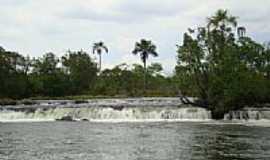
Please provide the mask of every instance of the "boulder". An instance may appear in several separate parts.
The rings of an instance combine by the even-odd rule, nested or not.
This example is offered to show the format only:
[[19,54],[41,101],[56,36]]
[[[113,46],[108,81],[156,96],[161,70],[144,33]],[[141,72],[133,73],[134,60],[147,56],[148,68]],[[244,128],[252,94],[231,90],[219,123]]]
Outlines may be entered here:
[[33,105],[37,104],[37,102],[33,100],[27,99],[25,99],[19,102],[24,105]]
[[56,121],[76,121],[70,116],[65,116],[59,119],[56,119]]
[[115,110],[120,111],[122,111],[124,108],[124,106],[120,105],[118,106],[109,106]]
[[85,104],[89,102],[86,100],[75,100],[74,103],[77,104]]
[[84,118],[82,119],[80,120],[82,121],[90,121],[88,119]]

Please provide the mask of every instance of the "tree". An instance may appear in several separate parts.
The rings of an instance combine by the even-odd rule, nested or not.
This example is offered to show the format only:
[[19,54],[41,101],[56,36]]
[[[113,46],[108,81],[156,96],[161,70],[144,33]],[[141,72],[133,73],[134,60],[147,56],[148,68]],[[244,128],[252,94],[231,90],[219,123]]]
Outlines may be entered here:
[[237,17],[229,15],[228,11],[226,10],[220,9],[215,13],[216,14],[212,16],[207,18],[208,22],[207,21],[207,26],[212,27],[215,29],[221,28],[224,29],[227,27],[225,26],[232,25],[234,27],[238,26],[237,25],[237,20],[236,22]]
[[59,65],[60,60],[59,59],[54,53],[49,52],[44,55],[40,58],[34,60],[33,65],[33,70],[31,74],[30,75],[31,83],[33,87],[33,92],[37,95],[48,96],[52,97],[57,96],[62,96],[68,94],[69,94],[69,82],[67,78],[67,77],[62,70]]
[[[178,58],[176,69],[179,80],[183,103],[191,104],[209,108],[212,112],[214,118],[223,118],[224,113],[236,109],[240,109],[245,106],[258,105],[258,103],[265,103],[270,100],[267,97],[269,90],[263,89],[268,87],[269,85],[265,78],[267,74],[264,70],[268,64],[265,57],[267,54],[267,50],[261,45],[257,43],[250,38],[243,35],[245,31],[244,27],[239,27],[237,31],[237,24],[236,17],[229,15],[228,11],[224,10],[218,10],[215,15],[209,18],[206,27],[200,27],[195,30],[188,29],[190,31],[184,34],[183,44],[177,46]],[[191,95],[198,98],[196,102],[190,102],[186,95]],[[235,34],[238,30],[239,36],[238,40]]]
[[16,52],[8,51],[7,52],[4,48],[0,47],[0,83],[1,81],[0,90],[0,97],[18,98],[22,98],[28,96],[29,96],[30,91],[29,90],[29,83],[27,76],[28,68],[30,61],[30,59],[23,56]]
[[68,51],[68,53],[61,58],[62,64],[65,71],[65,74],[68,75],[71,84],[70,88],[72,89],[72,93],[81,93],[84,91],[88,91],[92,86],[93,88],[94,84],[97,74],[97,67],[96,63],[94,63],[90,56],[85,52],[84,51],[80,51],[76,52]]
[[100,72],[102,68],[100,67],[102,67],[101,64],[102,61],[101,58],[102,53],[104,50],[107,54],[108,53],[108,49],[104,44],[104,43],[100,41],[101,42],[94,43],[93,48],[93,54],[97,53],[99,56],[99,70]]
[[35,60],[34,61],[34,65],[33,63],[34,68],[33,69],[33,73],[40,74],[52,74],[56,72],[58,72],[56,71],[60,69],[56,66],[59,64],[59,59],[54,53],[50,52],[45,54],[40,58]]
[[98,83],[97,81],[96,89],[98,92],[100,94],[113,96],[114,95],[119,95],[123,89],[123,84],[124,83],[122,80],[123,74],[122,76],[123,70],[121,66],[122,65],[118,65],[111,69],[106,69],[101,72],[99,76]]
[[151,55],[155,57],[159,56],[158,55],[158,53],[156,51],[156,47],[152,42],[148,40],[143,39],[139,42],[136,42],[135,45],[135,47],[133,51],[131,52],[135,55],[141,54],[140,55],[141,59],[144,65],[144,93],[146,89],[146,73],[147,75],[146,66],[146,62],[150,54]]
[[160,73],[163,69],[162,65],[159,63],[152,63],[147,69],[148,73],[152,75],[156,75],[160,74]]

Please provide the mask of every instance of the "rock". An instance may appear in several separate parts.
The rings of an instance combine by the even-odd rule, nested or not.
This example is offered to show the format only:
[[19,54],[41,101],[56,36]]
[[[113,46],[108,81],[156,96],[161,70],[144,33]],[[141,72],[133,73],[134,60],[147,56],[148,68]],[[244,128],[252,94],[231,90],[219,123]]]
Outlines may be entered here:
[[122,111],[124,108],[124,106],[120,105],[121,106],[109,106],[115,110],[120,111]]
[[66,105],[68,103],[64,101],[59,103],[61,104],[59,105]]
[[33,105],[37,104],[37,102],[32,100],[26,99],[23,100],[19,102],[22,104],[27,105]]
[[77,104],[81,104],[88,103],[88,101],[84,100],[75,100],[74,103]]
[[65,116],[59,119],[56,119],[56,121],[76,121],[70,116]]
[[17,101],[16,100],[8,99],[0,99],[0,105],[4,106],[7,105],[17,105]]
[[250,119],[249,116],[248,112],[243,112],[242,114],[242,118],[245,120],[249,120]]

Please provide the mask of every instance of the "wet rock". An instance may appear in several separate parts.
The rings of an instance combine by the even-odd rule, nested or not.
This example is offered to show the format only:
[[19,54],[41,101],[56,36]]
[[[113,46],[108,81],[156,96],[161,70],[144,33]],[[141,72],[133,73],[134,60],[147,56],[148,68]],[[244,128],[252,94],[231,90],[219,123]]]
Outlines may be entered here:
[[27,114],[36,112],[36,108],[32,107],[28,108],[25,108],[24,112]]
[[109,106],[115,110],[122,111],[124,108],[124,106],[121,105],[117,106]]
[[75,100],[74,103],[77,104],[81,104],[88,103],[88,101],[84,100]]
[[65,116],[59,119],[56,119],[56,121],[76,121],[70,116]]
[[37,102],[32,100],[26,99],[24,100],[23,100],[19,103],[26,105],[33,105],[37,104]]
[[242,115],[242,119],[247,120],[249,120],[249,116],[248,112],[243,112]]
[[7,105],[17,105],[17,101],[16,100],[8,99],[1,99],[0,101],[0,105],[4,106]]
[[61,104],[59,105],[66,105],[68,103],[64,101],[59,103]]
[[82,121],[90,121],[88,119],[84,118],[82,119],[80,120]]

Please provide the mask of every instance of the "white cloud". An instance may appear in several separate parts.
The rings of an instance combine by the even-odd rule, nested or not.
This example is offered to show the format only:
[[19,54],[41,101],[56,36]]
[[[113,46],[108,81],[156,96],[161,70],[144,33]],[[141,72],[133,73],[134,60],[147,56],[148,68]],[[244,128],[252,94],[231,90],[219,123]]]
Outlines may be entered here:
[[239,21],[241,25],[246,26],[249,35],[262,42],[269,40],[270,32],[270,25],[268,19],[270,12],[270,1],[236,0],[221,1],[213,0],[206,0],[200,3],[196,0],[188,0],[184,1],[174,0],[135,0],[48,0],[44,1],[40,0],[0,0],[0,33],[1,45],[5,48],[34,56],[40,56],[47,51],[52,51],[59,55],[63,55],[67,49],[77,50],[82,49],[90,51],[91,43],[101,40],[105,41],[110,49],[110,53],[103,56],[104,66],[112,67],[112,66],[123,62],[130,63],[140,63],[139,57],[131,54],[135,42],[143,38],[151,39],[157,45],[160,56],[157,58],[150,57],[149,63],[157,61],[163,63],[166,72],[172,72],[176,59],[175,44],[181,42],[182,36],[188,27],[193,27],[204,24],[206,17],[210,16],[219,8],[229,9],[233,15],[240,17]]

